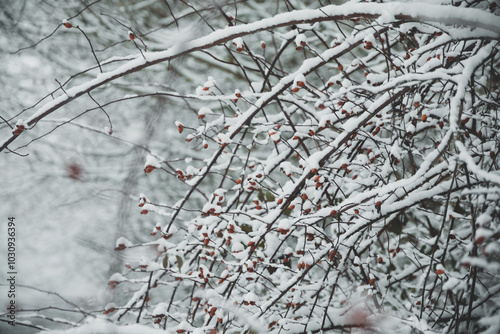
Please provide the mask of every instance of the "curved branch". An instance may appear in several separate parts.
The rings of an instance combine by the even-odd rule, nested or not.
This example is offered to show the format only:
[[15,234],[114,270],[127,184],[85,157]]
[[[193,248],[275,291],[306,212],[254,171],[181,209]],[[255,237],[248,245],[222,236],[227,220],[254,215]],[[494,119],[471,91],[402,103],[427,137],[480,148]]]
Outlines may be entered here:
[[[157,64],[174,59],[193,52],[210,48],[227,42],[235,38],[266,30],[270,30],[289,25],[341,20],[357,17],[363,17],[368,19],[399,20],[409,20],[443,22],[451,24],[464,24],[486,29],[480,32],[483,36],[496,39],[500,38],[500,27],[497,23],[498,17],[492,14],[487,14],[480,10],[469,8],[460,8],[449,6],[430,5],[422,6],[418,4],[379,4],[373,3],[363,4],[347,4],[340,6],[331,5],[315,10],[300,10],[277,15],[271,18],[265,19],[252,23],[230,27],[226,29],[215,31],[206,36],[190,41],[178,44],[165,51],[150,53],[144,53],[144,57],[137,57],[113,71],[101,74],[93,80],[67,90],[67,95],[62,95],[44,105],[33,115],[26,120],[28,125],[32,126],[45,117],[77,98],[93,90],[117,79],[151,66]],[[18,135],[13,134],[1,143],[0,152],[17,139]],[[447,17],[443,19],[442,12],[445,8]]]

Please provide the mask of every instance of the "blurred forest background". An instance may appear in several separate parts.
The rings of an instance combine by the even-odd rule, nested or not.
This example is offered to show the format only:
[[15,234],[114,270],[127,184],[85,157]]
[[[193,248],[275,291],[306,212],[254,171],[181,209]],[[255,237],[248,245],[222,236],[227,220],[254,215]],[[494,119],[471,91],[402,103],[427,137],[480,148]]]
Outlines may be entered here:
[[[151,180],[143,171],[147,148],[168,157],[185,158],[200,154],[181,146],[174,120],[186,118],[193,112],[174,99],[154,96],[112,104],[104,108],[112,120],[113,136],[106,135],[105,127],[110,127],[107,115],[100,110],[86,111],[97,106],[89,97],[74,102],[37,125],[41,131],[27,139],[28,146],[13,153],[3,154],[0,163],[1,217],[16,217],[18,250],[18,284],[56,292],[84,307],[101,308],[112,298],[106,284],[109,277],[127,262],[113,250],[116,238],[125,235],[134,242],[143,242],[156,222],[154,217],[141,216],[137,208],[137,198],[145,188],[165,201],[174,200],[167,195],[186,190],[180,184],[162,179]],[[0,84],[4,93],[0,105],[0,113],[3,118],[16,120],[32,113],[40,99],[57,88],[72,75],[96,66],[87,38],[77,30],[61,28],[61,21],[82,12],[71,22],[80,26],[91,41],[99,61],[115,58],[118,63],[136,55],[138,51],[128,37],[128,31],[115,20],[132,27],[147,41],[148,51],[164,50],[182,38],[190,39],[195,34],[202,34],[208,30],[182,1],[169,1],[171,7],[178,15],[187,14],[191,17],[190,24],[183,23],[184,34],[178,34],[166,3],[162,1],[24,1],[3,1],[0,10],[0,72]],[[212,72],[224,72],[219,69],[211,69],[209,56],[198,55],[198,59],[180,59],[170,64],[160,65],[118,82],[111,87],[93,92],[91,96],[102,103],[134,95],[152,93],[158,90],[185,89],[193,84],[193,76],[199,76],[201,82]],[[33,309],[62,302],[57,297],[18,286],[18,308]],[[95,69],[76,78],[76,84],[91,79],[99,72]],[[70,119],[75,121],[65,126],[54,126]],[[6,258],[1,256],[0,267],[6,268]],[[40,140],[30,142],[46,132],[52,132]],[[0,248],[5,249],[5,238],[0,239]],[[3,269],[0,276],[3,283],[6,273]],[[3,291],[1,301],[6,301]]]

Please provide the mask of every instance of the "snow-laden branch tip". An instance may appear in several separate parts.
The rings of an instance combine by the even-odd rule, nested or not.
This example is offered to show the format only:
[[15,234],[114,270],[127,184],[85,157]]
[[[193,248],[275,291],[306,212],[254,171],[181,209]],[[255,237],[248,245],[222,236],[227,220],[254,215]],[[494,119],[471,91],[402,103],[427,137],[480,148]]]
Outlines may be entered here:
[[488,172],[482,169],[475,163],[473,158],[468,152],[463,143],[459,141],[456,141],[455,144],[457,148],[458,148],[460,152],[458,156],[460,160],[466,163],[468,170],[476,175],[480,179],[484,181],[500,184],[500,175],[494,173]]

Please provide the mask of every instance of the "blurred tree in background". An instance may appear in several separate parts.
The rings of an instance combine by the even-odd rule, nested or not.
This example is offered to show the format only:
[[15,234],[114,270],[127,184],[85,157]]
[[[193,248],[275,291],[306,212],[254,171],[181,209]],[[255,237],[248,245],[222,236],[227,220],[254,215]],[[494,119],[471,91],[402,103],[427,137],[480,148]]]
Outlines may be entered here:
[[500,105],[498,5],[493,1],[445,1],[438,3],[343,1],[111,1],[11,2],[2,9],[2,44],[11,48],[2,54],[2,86],[6,88],[1,108],[0,138],[4,216],[15,215],[19,223],[20,271],[21,291],[32,294],[35,289],[58,292],[57,303],[48,302],[48,292],[22,298],[17,325],[40,330],[83,326],[82,331],[127,332],[295,333],[316,332],[496,332],[500,329],[499,230],[498,114]]

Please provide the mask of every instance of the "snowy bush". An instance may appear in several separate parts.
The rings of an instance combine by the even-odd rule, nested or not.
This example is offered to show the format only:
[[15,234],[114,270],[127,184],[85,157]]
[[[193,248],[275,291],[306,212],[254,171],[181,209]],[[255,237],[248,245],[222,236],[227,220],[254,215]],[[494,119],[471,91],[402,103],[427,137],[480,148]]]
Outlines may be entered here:
[[[2,123],[2,150],[9,151],[28,133],[37,133],[39,122],[73,100],[114,85],[123,85],[134,72],[148,81],[155,71],[173,71],[184,81],[180,86],[139,85],[130,98],[174,100],[177,115],[171,123],[154,125],[175,130],[177,134],[148,148],[143,167],[152,185],[135,194],[138,219],[152,219],[149,230],[137,230],[139,243],[125,235],[117,241],[115,251],[143,254],[110,278],[109,285],[116,297],[112,305],[84,316],[108,319],[101,323],[119,333],[119,325],[136,323],[173,333],[305,333],[354,331],[377,332],[497,332],[500,328],[499,130],[500,103],[499,66],[500,11],[493,1],[449,2],[441,4],[347,2],[338,6],[318,1],[250,1],[221,3],[172,1],[167,25],[147,27],[153,36],[123,27],[134,54],[114,63],[112,57],[93,66],[92,79],[79,76],[53,92],[54,99],[42,101],[29,116]],[[164,47],[156,30],[176,34],[194,27],[202,31]],[[110,105],[119,98],[99,95],[111,121],[120,115]],[[177,156],[163,155],[169,145],[177,146]],[[99,328],[94,320],[87,328]]]

